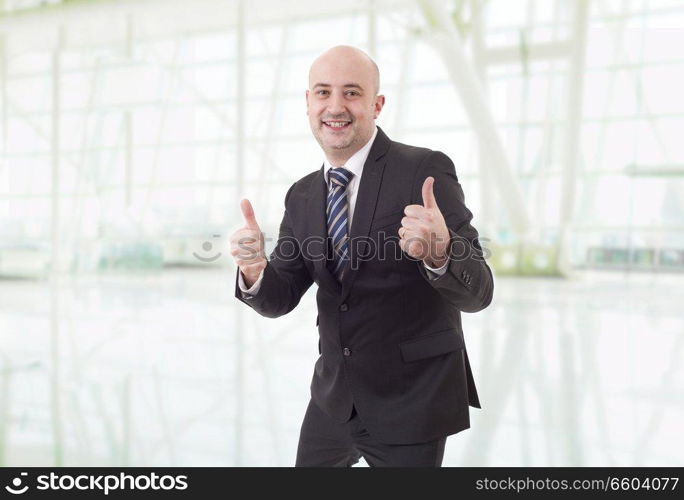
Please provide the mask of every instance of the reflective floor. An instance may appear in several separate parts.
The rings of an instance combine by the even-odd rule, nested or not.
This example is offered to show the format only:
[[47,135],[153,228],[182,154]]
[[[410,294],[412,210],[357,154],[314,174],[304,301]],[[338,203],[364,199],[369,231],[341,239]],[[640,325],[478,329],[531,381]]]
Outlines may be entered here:
[[[233,297],[234,270],[173,270],[160,273],[71,277],[54,284],[34,281],[0,281],[0,466],[76,465],[199,466],[288,466],[294,463],[299,427],[308,401],[310,378],[318,351],[313,287],[292,314],[275,320],[260,317]],[[684,307],[683,275],[609,273],[583,274],[572,280],[541,278],[497,278],[494,303],[483,312],[463,315],[468,350],[483,409],[471,409],[471,428],[448,438],[444,466],[489,466],[675,466],[684,462]]]

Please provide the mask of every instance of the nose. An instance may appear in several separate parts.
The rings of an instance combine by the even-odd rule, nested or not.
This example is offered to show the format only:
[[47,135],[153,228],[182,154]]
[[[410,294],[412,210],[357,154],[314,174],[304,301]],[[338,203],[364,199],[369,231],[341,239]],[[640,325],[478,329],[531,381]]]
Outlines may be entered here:
[[336,115],[341,114],[345,112],[345,106],[343,96],[339,93],[333,92],[330,97],[328,101],[328,113],[332,115]]

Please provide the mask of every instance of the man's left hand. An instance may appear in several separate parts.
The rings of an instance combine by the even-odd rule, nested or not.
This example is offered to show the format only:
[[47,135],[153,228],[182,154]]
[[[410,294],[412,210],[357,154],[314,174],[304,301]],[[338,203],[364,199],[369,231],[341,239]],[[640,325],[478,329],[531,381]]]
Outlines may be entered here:
[[398,233],[400,238],[400,248],[410,256],[416,259],[424,261],[430,267],[439,268],[447,262],[448,258],[450,235],[442,214],[437,205],[433,190],[434,177],[427,177],[422,187],[422,195],[423,205],[414,204],[406,206]]

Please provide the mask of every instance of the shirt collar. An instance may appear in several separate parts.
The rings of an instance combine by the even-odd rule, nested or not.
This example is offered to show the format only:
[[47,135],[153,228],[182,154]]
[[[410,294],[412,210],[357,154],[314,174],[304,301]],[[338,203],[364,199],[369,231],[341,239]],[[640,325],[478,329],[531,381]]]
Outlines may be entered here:
[[[372,145],[377,135],[377,126],[376,126],[372,136],[368,142],[350,158],[347,161],[342,167],[353,173],[355,178],[360,178],[363,170],[363,167],[366,161]],[[328,175],[329,168],[334,168],[330,163],[326,157],[324,163],[324,175],[327,183],[329,182]]]

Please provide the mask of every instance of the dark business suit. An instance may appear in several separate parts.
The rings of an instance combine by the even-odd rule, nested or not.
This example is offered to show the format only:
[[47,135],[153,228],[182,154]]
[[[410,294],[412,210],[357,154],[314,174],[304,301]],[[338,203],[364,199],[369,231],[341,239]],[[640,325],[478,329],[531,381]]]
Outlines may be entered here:
[[[483,258],[477,232],[470,224],[473,215],[464,204],[464,195],[451,160],[444,153],[391,141],[380,128],[363,168],[350,233],[352,262],[339,283],[326,266],[327,235],[325,210],[327,188],[322,168],[293,183],[285,198],[285,213],[280,226],[279,240],[265,268],[259,292],[252,298],[244,299],[236,282],[236,297],[265,317],[274,318],[291,312],[314,281],[317,285],[319,352],[311,385],[312,402],[333,422],[342,423],[350,420],[353,407],[370,435],[381,444],[400,445],[428,442],[469,428],[469,406],[480,407],[463,337],[460,312],[478,312],[490,304],[494,286],[491,271]],[[432,280],[422,264],[399,250],[397,233],[407,204],[422,204],[421,188],[426,177],[434,176],[434,194],[452,238],[451,255],[446,273]]]

